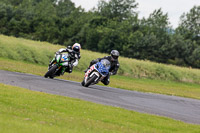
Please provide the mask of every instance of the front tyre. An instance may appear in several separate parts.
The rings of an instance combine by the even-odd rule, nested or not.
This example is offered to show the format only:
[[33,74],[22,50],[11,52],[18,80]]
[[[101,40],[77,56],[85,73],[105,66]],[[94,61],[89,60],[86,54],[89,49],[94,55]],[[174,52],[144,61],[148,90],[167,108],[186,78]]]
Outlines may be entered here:
[[44,75],[45,78],[49,78],[47,77],[53,78],[56,70],[58,67],[59,66],[55,65],[53,66],[52,66],[48,72]]
[[81,83],[82,86],[86,85],[85,84],[84,79]]
[[86,87],[87,87],[92,83],[94,82],[97,77],[98,79],[98,76],[94,74],[91,78],[90,77],[88,81],[87,79],[87,82],[83,85]]

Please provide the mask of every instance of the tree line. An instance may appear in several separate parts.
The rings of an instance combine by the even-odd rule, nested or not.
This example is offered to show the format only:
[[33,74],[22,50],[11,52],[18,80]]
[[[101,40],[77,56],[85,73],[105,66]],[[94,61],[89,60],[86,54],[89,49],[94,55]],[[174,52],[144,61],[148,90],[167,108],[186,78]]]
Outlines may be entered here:
[[187,13],[183,13],[180,17],[180,25],[175,29],[173,29],[169,21],[168,14],[163,12],[162,9],[156,9],[146,18],[139,19],[137,10],[138,4],[135,0],[111,0],[108,2],[104,0],[99,0],[97,7],[89,11],[85,11],[82,7],[75,7],[75,4],[69,0],[0,0],[0,34],[3,34],[11,36],[21,37],[34,40],[47,41],[54,44],[71,45],[76,42],[80,43],[84,49],[96,51],[105,53],[109,53],[113,49],[117,49],[122,56],[132,58],[143,60],[148,60],[163,63],[200,68],[200,6],[195,6]]

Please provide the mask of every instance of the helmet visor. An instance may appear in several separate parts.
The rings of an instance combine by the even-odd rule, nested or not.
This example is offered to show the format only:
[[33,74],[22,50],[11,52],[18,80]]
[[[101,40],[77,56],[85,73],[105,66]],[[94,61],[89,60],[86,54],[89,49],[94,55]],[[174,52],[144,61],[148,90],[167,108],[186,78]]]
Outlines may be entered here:
[[81,49],[77,46],[76,46],[72,49],[76,52],[79,52],[80,50]]
[[119,56],[112,55],[112,56],[114,59],[118,59]]

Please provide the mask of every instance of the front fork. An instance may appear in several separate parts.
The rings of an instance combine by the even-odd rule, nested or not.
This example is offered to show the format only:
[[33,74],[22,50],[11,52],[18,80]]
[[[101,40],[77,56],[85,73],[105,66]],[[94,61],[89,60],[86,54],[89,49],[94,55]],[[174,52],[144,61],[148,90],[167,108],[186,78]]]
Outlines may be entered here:
[[[58,67],[60,68],[57,69],[56,74],[57,72],[58,71],[61,69],[61,68],[62,67],[62,68],[61,72],[62,76],[65,72],[67,68],[63,66],[63,67],[61,66]],[[54,63],[55,65],[56,63],[56,58],[53,58],[50,63],[49,66],[48,71]]]
[[56,61],[54,57],[50,62],[49,65],[50,68],[55,62]]

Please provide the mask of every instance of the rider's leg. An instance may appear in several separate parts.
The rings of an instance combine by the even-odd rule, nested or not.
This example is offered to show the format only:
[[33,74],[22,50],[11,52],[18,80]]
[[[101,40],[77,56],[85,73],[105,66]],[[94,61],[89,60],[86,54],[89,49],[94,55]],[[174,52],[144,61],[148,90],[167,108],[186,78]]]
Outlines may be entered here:
[[69,73],[72,73],[73,67],[72,63],[71,65],[70,63],[65,71]]
[[110,75],[106,76],[101,82],[105,85],[108,85],[110,82]]

